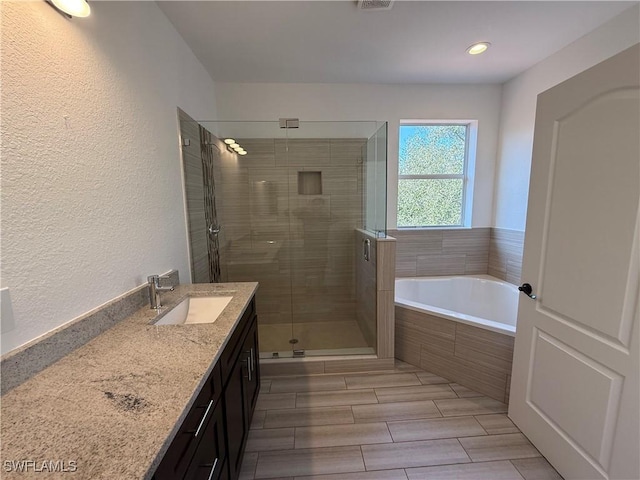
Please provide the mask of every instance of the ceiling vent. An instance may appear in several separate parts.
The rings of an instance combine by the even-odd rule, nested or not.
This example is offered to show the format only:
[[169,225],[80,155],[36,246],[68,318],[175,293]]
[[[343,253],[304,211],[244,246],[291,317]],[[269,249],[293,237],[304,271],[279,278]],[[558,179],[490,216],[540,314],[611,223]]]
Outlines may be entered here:
[[393,4],[393,0],[357,0],[357,4],[359,9],[364,10],[390,10]]

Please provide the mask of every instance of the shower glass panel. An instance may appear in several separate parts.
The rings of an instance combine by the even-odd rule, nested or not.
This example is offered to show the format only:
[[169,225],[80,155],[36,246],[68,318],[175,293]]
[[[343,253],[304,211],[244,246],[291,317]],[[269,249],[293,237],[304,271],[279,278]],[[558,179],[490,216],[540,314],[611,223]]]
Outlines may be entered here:
[[[279,122],[215,122],[199,121],[200,125],[209,132],[219,151],[215,171],[221,177],[215,179],[219,227],[220,273],[222,281],[258,281],[260,285],[257,295],[261,352],[262,358],[339,354],[375,353],[375,342],[366,341],[357,323],[356,283],[356,256],[361,252],[355,242],[355,229],[384,229],[386,211],[380,205],[382,194],[376,190],[387,186],[381,182],[382,162],[386,182],[386,125],[379,122],[299,122],[299,128],[280,128]],[[224,143],[225,139],[233,139],[247,152],[240,156]],[[364,218],[369,203],[375,211],[371,225]],[[369,186],[369,174],[373,180]]]
[[364,204],[365,212],[365,223],[364,228],[373,233],[378,237],[386,237],[387,197],[387,192],[386,188],[387,180],[387,124],[383,123],[378,129],[368,140],[365,154],[364,176],[365,174],[365,200]]

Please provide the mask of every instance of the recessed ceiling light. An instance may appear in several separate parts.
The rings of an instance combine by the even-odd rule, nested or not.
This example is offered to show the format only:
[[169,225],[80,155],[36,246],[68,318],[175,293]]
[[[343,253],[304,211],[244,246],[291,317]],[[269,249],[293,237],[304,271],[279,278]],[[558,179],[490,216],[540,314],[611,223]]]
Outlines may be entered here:
[[466,51],[468,54],[472,55],[476,55],[480,54],[484,52],[488,49],[491,44],[488,42],[479,42],[470,46]]
[[225,144],[230,145],[236,143],[236,141],[234,139],[230,138],[226,138],[224,141]]
[[73,17],[86,17],[90,15],[90,7],[85,0],[51,0],[51,2],[56,8],[69,15]]

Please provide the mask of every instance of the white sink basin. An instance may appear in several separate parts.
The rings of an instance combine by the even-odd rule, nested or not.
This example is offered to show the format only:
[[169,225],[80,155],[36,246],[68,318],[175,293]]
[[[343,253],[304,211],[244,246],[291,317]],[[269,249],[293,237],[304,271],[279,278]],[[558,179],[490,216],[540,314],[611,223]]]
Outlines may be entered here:
[[229,303],[233,297],[231,296],[208,296],[206,297],[188,297],[177,305],[161,318],[155,325],[199,324],[200,323],[212,323],[216,321],[224,309]]

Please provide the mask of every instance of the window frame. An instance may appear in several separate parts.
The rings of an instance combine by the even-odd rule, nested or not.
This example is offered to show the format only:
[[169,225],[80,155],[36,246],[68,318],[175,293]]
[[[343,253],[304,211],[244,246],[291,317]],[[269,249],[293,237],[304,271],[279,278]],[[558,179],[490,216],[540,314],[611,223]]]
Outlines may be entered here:
[[465,150],[462,174],[428,174],[406,175],[400,174],[400,141],[398,141],[398,182],[397,213],[400,207],[399,196],[399,185],[401,180],[462,179],[461,222],[457,224],[445,225],[422,225],[404,226],[396,225],[398,230],[406,229],[410,230],[423,229],[450,229],[470,228],[473,200],[473,181],[475,170],[475,158],[477,142],[477,120],[401,120],[398,129],[398,140],[400,139],[400,131],[403,126],[412,127],[449,126],[465,126]]

